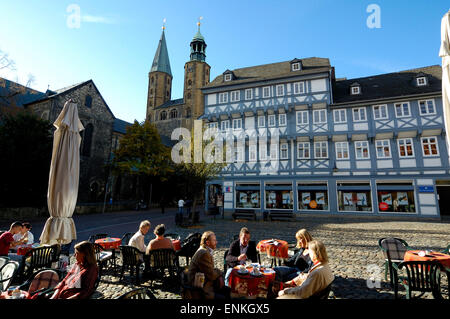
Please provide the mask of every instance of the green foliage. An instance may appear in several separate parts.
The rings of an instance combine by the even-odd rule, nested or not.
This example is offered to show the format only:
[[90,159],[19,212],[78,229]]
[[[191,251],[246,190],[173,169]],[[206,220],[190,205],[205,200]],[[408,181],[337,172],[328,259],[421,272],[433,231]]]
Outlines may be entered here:
[[11,115],[0,118],[0,206],[7,207],[44,207],[46,204],[46,199],[53,140],[51,131],[52,127],[51,123],[45,120],[40,119],[31,114],[22,112],[14,116]]

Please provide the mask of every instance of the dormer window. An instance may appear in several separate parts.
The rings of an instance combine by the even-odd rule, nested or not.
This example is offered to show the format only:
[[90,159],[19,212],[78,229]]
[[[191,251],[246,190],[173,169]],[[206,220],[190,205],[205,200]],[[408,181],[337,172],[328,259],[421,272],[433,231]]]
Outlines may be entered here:
[[224,81],[231,81],[232,79],[232,78],[231,74],[225,74],[224,77]]
[[359,83],[356,82],[354,83],[350,86],[350,94],[352,95],[356,95],[361,94],[361,87]]
[[423,86],[427,85],[427,81],[426,77],[422,76],[420,77],[418,77],[416,78],[417,86]]
[[294,63],[292,65],[292,71],[296,71],[300,70],[300,63],[298,62]]

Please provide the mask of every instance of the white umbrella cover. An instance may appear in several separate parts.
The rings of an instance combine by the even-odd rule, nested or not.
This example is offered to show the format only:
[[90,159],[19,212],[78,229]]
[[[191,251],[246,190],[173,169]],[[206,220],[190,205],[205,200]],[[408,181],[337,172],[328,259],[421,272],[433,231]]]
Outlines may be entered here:
[[40,238],[42,244],[66,244],[76,239],[76,230],[72,215],[76,205],[78,192],[79,178],[79,152],[81,140],[79,132],[84,128],[78,116],[77,105],[70,100],[66,102],[62,111],[54,123],[55,127],[51,165],[50,169],[47,199],[50,216],[45,225]]
[[443,16],[441,23],[441,45],[439,55],[442,59],[442,97],[446,132],[447,146],[450,146],[450,11]]

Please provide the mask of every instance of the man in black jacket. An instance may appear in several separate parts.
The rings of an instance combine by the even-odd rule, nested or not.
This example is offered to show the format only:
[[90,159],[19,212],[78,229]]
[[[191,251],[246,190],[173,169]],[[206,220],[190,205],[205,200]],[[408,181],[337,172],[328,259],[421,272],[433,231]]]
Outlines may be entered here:
[[256,244],[254,241],[250,241],[250,234],[249,230],[245,227],[240,230],[239,238],[231,243],[228,253],[226,257],[226,261],[228,268],[227,272],[225,276],[225,283],[228,287],[229,283],[229,277],[233,268],[239,264],[244,265],[248,259],[253,262],[257,262],[257,257]]

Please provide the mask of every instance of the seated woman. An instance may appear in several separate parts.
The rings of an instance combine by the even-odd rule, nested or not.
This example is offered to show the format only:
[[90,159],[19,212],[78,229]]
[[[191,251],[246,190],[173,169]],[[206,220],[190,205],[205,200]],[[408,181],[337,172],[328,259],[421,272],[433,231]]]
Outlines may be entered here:
[[154,230],[154,234],[156,235],[156,238],[150,241],[148,245],[146,250],[146,254],[150,254],[149,253],[150,250],[161,249],[174,249],[171,239],[169,238],[164,237],[165,229],[165,225],[163,224],[159,224],[161,225],[156,226]]
[[50,299],[84,299],[89,298],[91,294],[95,291],[95,285],[98,275],[98,270],[97,263],[92,242],[84,241],[74,246],[76,262],[65,278],[55,287],[56,290]]
[[313,266],[306,275],[304,272],[284,285],[292,286],[279,291],[278,295],[279,295],[278,299],[303,299],[308,298],[317,293],[325,289],[334,280],[334,276],[328,264],[328,258],[324,244],[320,241],[313,240],[309,244],[310,255],[313,262]]
[[303,272],[308,272],[312,265],[312,261],[309,255],[308,250],[308,245],[311,240],[312,242],[312,237],[306,229],[302,229],[297,232],[295,236],[297,240],[297,244],[296,248],[299,248],[299,251],[290,258],[284,262],[285,266],[280,266],[273,268],[276,273],[276,280],[284,282],[291,280],[296,277]]

